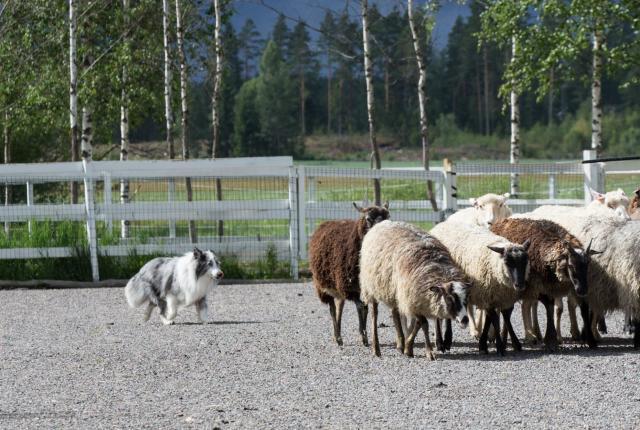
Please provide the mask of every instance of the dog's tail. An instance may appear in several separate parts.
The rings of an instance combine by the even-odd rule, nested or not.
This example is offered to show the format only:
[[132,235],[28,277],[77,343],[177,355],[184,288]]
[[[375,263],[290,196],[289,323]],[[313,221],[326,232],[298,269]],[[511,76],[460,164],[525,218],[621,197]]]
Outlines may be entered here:
[[131,279],[127,284],[125,288],[125,295],[129,306],[133,308],[138,307],[148,300],[146,290],[143,285],[138,282],[134,282],[134,279]]

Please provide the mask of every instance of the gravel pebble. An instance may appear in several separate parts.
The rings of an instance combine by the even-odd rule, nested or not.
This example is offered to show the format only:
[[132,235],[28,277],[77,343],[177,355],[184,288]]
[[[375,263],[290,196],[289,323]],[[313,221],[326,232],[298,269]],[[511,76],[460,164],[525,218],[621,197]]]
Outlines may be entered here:
[[[343,322],[343,348],[334,344],[328,309],[317,300],[311,284],[222,285],[209,299],[212,324],[199,325],[193,308],[182,309],[174,326],[163,326],[155,313],[147,324],[142,322],[142,309],[128,309],[122,289],[52,290],[0,290],[0,428],[381,428],[556,428],[561,427],[640,428],[639,357],[628,338],[622,335],[623,316],[617,314],[607,318],[610,333],[601,347],[593,351],[567,340],[556,354],[542,353],[539,346],[526,346],[524,352],[497,358],[491,347],[489,355],[478,355],[476,342],[464,331],[454,326],[453,350],[430,363],[424,356],[423,337],[419,337],[414,360],[401,356],[394,348],[395,332],[387,309],[380,307],[382,358],[377,358],[359,342],[355,305],[346,304]],[[513,318],[517,333],[522,333],[519,308]]]

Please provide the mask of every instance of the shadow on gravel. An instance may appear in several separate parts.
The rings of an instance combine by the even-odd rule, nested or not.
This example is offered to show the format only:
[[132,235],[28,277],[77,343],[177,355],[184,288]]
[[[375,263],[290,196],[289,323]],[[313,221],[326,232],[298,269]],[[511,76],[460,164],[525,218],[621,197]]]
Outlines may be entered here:
[[176,323],[174,324],[180,326],[182,325],[186,326],[193,325],[233,325],[256,324],[261,324],[279,322],[276,320],[271,321],[213,321],[205,323],[193,322],[184,322]]

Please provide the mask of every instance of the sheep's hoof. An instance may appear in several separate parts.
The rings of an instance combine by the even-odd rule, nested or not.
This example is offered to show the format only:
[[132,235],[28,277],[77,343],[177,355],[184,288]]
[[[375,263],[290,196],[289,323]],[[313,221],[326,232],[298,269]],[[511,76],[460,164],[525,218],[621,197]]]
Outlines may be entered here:
[[555,352],[558,350],[558,346],[557,339],[554,337],[550,339],[545,339],[545,350],[548,352]]
[[434,352],[432,351],[427,351],[426,356],[429,361],[434,361],[436,360],[436,356]]
[[506,353],[506,348],[504,347],[500,347],[502,348],[496,348],[496,354],[499,356],[504,357]]
[[366,337],[367,336],[363,336],[362,338],[362,342],[363,346],[368,347],[369,345],[368,341]]
[[479,343],[479,352],[481,353],[488,354],[488,347],[486,343],[487,342]]
[[514,341],[512,339],[512,346],[514,351],[518,351],[516,352],[522,351],[522,346],[520,342],[518,340]]
[[405,348],[404,351],[404,355],[408,356],[406,357],[412,358],[414,357],[413,350],[412,348]]
[[562,345],[564,341],[562,337],[563,336],[558,335],[557,338],[557,343],[558,345]]
[[339,346],[343,346],[343,341],[341,337],[340,336],[338,337],[334,337],[335,340],[338,345]]
[[571,336],[572,340],[577,341],[583,340],[582,339],[580,332],[576,329],[572,329],[571,332]]

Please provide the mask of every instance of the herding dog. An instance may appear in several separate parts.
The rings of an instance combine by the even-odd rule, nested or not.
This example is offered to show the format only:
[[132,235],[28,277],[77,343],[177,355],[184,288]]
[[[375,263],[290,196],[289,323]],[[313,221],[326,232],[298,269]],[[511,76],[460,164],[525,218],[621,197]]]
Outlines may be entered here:
[[176,316],[178,309],[195,304],[199,321],[203,323],[208,320],[206,295],[218,282],[223,276],[219,261],[213,252],[209,250],[203,251],[195,247],[193,252],[187,253],[180,257],[162,257],[153,259],[144,265],[141,269],[127,284],[125,288],[125,294],[129,305],[134,308],[147,303],[147,307],[144,314],[144,322],[149,319],[154,308],[158,306],[163,324],[172,324]]

